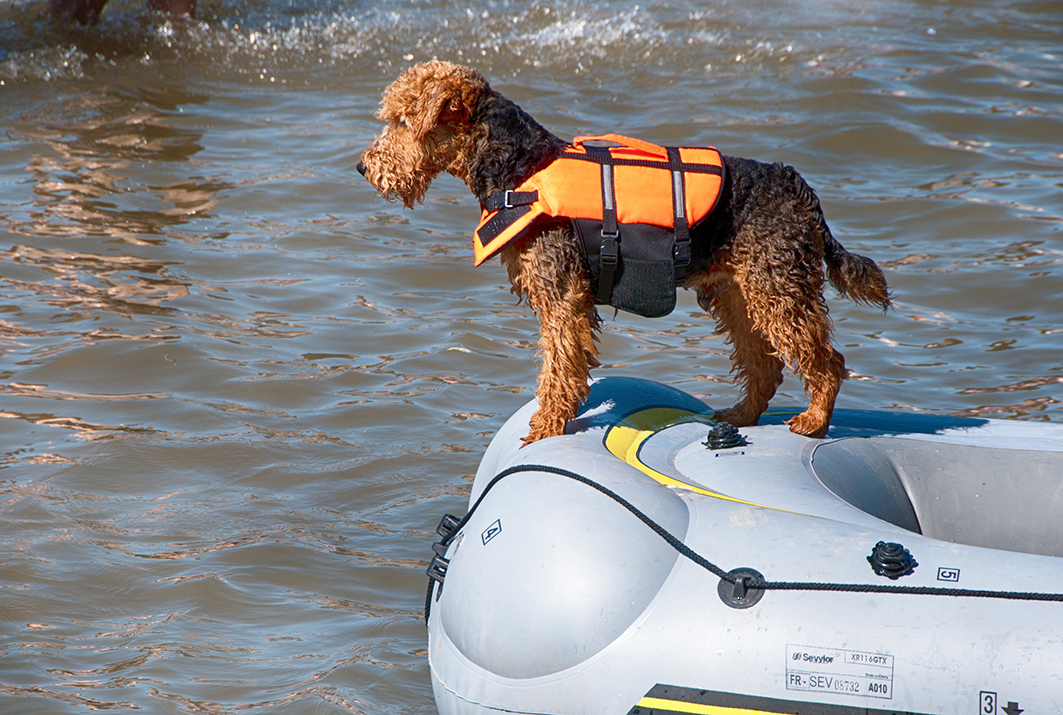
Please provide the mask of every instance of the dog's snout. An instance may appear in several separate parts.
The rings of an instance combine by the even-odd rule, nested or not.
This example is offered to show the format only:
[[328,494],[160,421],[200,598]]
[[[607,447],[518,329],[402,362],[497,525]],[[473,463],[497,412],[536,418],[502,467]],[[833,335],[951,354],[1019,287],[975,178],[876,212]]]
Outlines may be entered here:
[[363,162],[359,161],[356,165],[356,169],[361,176],[365,176],[368,168]]

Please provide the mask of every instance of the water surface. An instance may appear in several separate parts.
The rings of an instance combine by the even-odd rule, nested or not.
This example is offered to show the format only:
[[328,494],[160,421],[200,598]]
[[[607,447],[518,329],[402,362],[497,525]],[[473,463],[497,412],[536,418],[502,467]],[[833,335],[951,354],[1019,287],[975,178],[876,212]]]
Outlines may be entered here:
[[[613,130],[664,143],[713,144],[730,154],[790,163],[818,190],[834,233],[848,248],[877,259],[895,292],[896,309],[886,314],[829,295],[837,342],[853,372],[838,405],[1028,420],[1063,420],[1063,191],[1063,31],[1051,2],[609,2],[425,1],[202,0],[197,20],[154,17],[133,1],[112,0],[95,29],[52,27],[39,1],[0,3],[0,528],[0,712],[76,713],[102,709],[184,713],[433,713],[421,609],[434,526],[443,512],[464,513],[471,475],[490,436],[534,389],[536,324],[527,307],[515,305],[497,261],[473,269],[470,236],[479,211],[461,183],[445,176],[415,212],[384,203],[353,170],[358,156],[379,128],[374,116],[383,87],[410,63],[436,57],[472,65],[561,137]],[[605,312],[600,375],[639,375],[668,382],[722,408],[736,399],[725,342],[687,293],[673,315],[659,321]],[[788,377],[776,404],[802,403],[801,382]]]

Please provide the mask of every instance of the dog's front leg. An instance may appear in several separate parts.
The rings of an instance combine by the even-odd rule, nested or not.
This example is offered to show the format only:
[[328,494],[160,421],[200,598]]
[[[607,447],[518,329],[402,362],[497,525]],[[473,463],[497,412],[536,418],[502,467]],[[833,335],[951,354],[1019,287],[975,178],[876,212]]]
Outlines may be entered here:
[[562,434],[569,419],[575,417],[579,406],[588,394],[589,369],[598,365],[594,343],[592,322],[582,300],[567,300],[559,304],[549,300],[538,301],[534,293],[528,299],[540,320],[539,354],[541,362],[537,388],[538,409],[530,421],[530,431],[524,442],[528,444],[541,439]]
[[523,441],[528,444],[544,438],[563,434],[567,421],[575,416],[579,406],[588,394],[589,369],[598,366],[595,335],[599,322],[579,252],[570,229],[564,227],[549,230],[503,253],[502,258],[509,272],[513,292],[526,299],[540,320],[539,355],[541,362],[537,388],[538,409],[531,419],[529,434]]

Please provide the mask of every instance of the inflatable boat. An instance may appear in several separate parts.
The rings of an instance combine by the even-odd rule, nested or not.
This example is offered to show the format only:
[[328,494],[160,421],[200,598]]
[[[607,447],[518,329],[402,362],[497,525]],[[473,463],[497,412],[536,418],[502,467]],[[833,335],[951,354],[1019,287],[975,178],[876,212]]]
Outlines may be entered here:
[[713,422],[711,408],[684,392],[647,380],[615,377],[599,380],[566,434],[520,448],[535,402],[518,411],[495,436],[481,461],[465,518],[445,516],[439,527],[426,603],[432,683],[439,713],[632,714],[969,715],[1059,715],[1063,707],[1063,425],[874,411],[837,410],[826,440],[795,435],[781,422],[794,412],[768,412],[759,426],[737,429]]

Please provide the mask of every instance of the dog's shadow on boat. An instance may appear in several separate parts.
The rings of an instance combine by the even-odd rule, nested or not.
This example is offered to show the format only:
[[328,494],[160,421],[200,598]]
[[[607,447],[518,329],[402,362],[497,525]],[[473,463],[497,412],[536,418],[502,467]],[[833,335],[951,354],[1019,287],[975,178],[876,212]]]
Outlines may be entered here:
[[[852,437],[884,437],[919,434],[942,434],[948,431],[980,428],[990,424],[988,419],[910,412],[891,412],[875,410],[835,409],[828,438],[837,439]],[[781,425],[789,418],[801,412],[799,407],[790,408],[768,409],[761,418],[760,425]]]
[[[578,416],[570,421],[566,432],[571,434],[595,427],[612,425],[633,412],[645,412],[657,407],[682,411],[710,418],[715,410],[699,399],[681,390],[648,380],[623,376],[610,376],[592,381],[590,392],[581,407]],[[831,439],[854,437],[888,437],[904,435],[933,435],[958,430],[971,430],[989,425],[991,420],[975,418],[916,412],[892,412],[881,410],[835,409],[827,437]],[[790,407],[770,407],[760,418],[759,425],[780,425],[803,410],[797,405]]]

